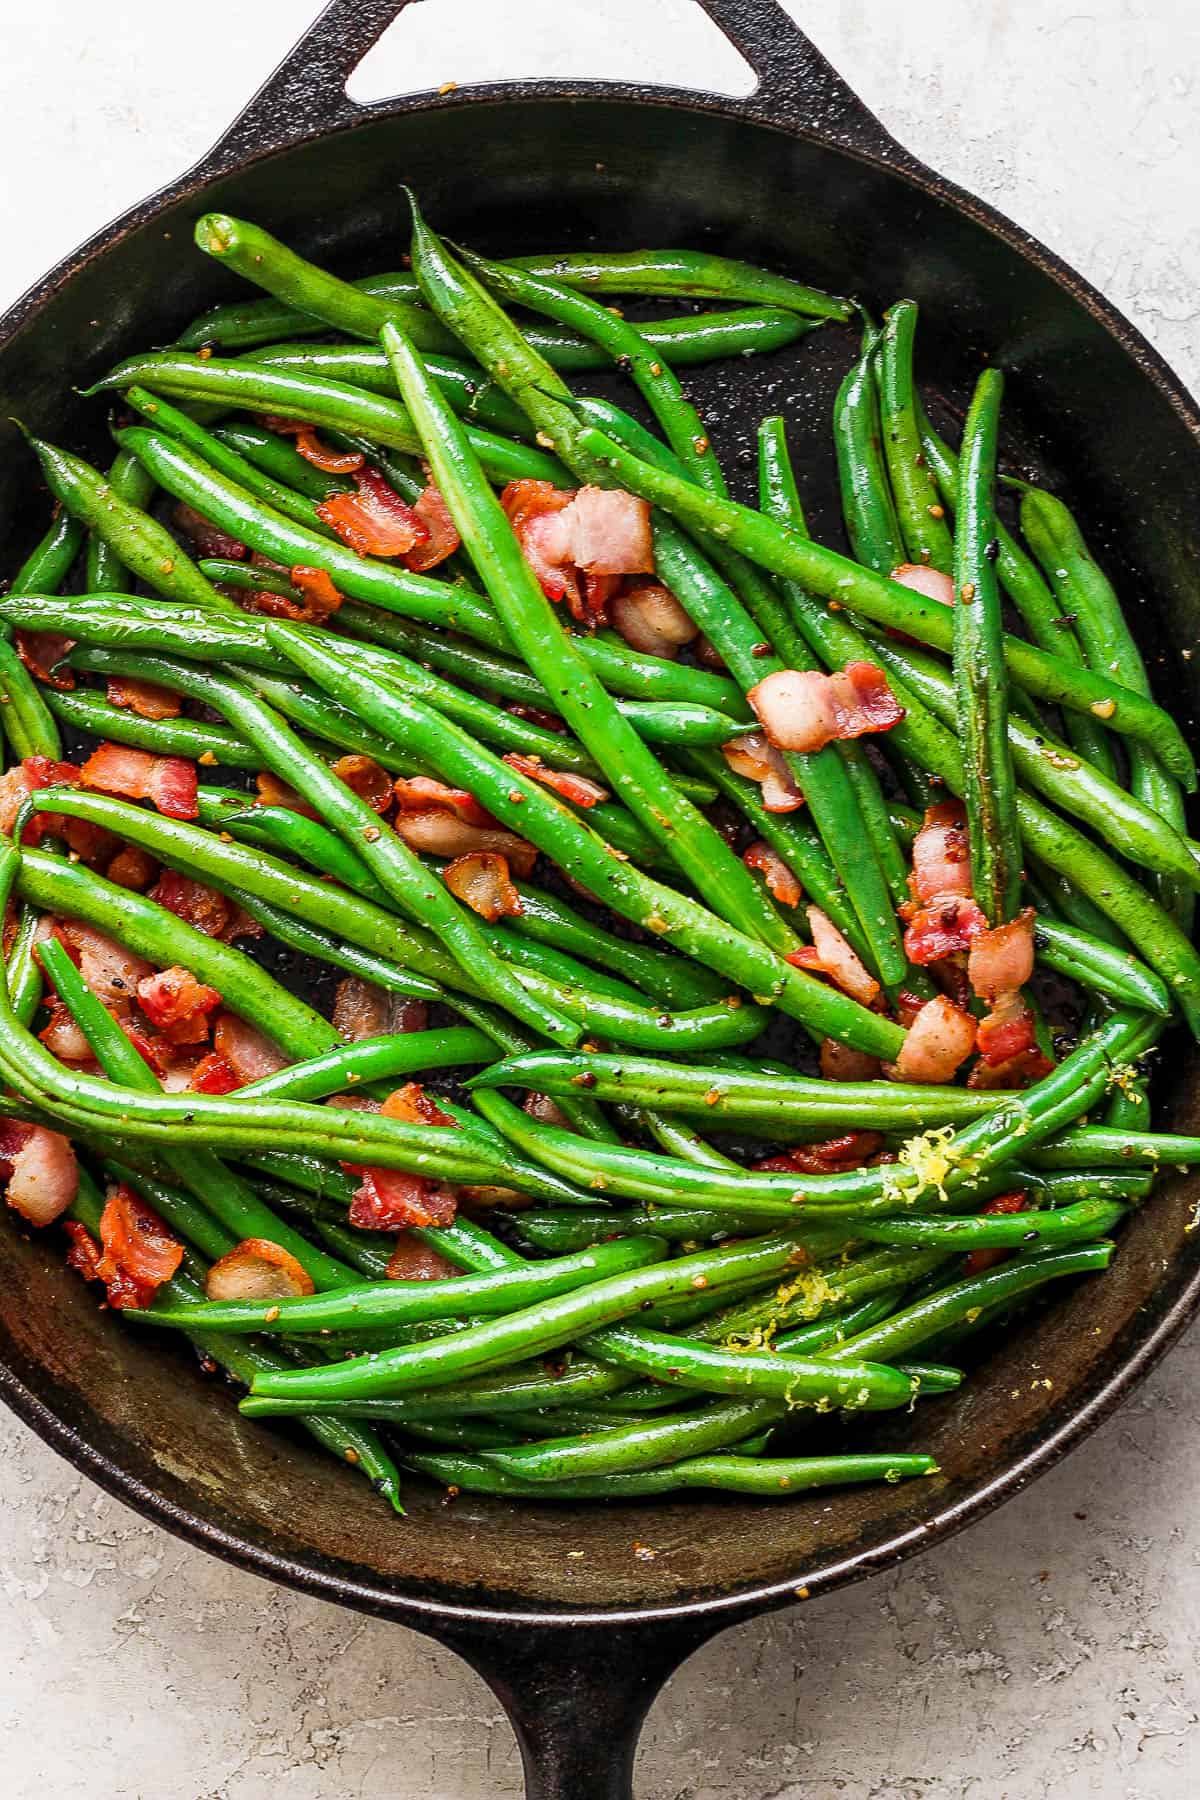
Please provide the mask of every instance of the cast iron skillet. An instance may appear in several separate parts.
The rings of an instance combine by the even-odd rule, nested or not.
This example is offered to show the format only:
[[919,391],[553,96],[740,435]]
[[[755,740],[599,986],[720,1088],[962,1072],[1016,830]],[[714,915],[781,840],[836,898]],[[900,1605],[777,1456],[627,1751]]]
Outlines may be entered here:
[[[952,403],[986,354],[1012,371],[1009,417],[1032,464],[1060,481],[1122,577],[1150,657],[1195,637],[1193,522],[1200,517],[1200,418],[1173,375],[1125,319],[1038,243],[924,168],[893,142],[771,0],[701,0],[761,78],[748,100],[584,82],[492,86],[359,108],[345,98],[344,80],[401,7],[395,0],[335,0],[212,153],[187,175],[101,232],[23,298],[0,325],[0,408],[51,436],[102,450],[95,412],[74,402],[70,388],[146,342],[165,341],[202,307],[234,291],[189,245],[193,218],[214,205],[258,219],[304,250],[352,269],[395,266],[401,241],[400,180],[413,182],[436,224],[488,248],[710,242],[879,304],[905,292],[923,302],[925,355]],[[255,1572],[426,1632],[460,1652],[493,1686],[516,1725],[532,1795],[578,1800],[627,1796],[638,1725],[661,1683],[686,1655],[725,1625],[890,1565],[977,1518],[1050,1465],[1115,1406],[1183,1328],[1200,1300],[1200,1239],[1186,1240],[1187,1183],[1167,1182],[1126,1231],[1113,1272],[1048,1306],[1014,1352],[998,1347],[959,1395],[921,1408],[920,1444],[939,1455],[939,1479],[779,1506],[704,1498],[602,1509],[445,1501],[413,1479],[408,1520],[395,1521],[358,1480],[287,1436],[241,1420],[170,1347],[119,1329],[49,1247],[7,1232],[0,1267],[0,1390],[22,1418],[90,1477],[167,1528]],[[736,404],[723,375],[698,382],[735,467],[759,413],[780,404],[812,443],[817,529],[836,532],[836,500],[826,480],[828,406],[850,339],[823,332],[794,357],[739,371]],[[45,517],[22,450],[9,438],[0,457],[6,567]],[[1162,1114],[1179,1130],[1200,1126],[1197,1060],[1178,1043],[1160,1082]],[[1164,697],[1186,712],[1197,698],[1196,664],[1172,663]],[[912,1422],[876,1426],[879,1443],[900,1444]]]

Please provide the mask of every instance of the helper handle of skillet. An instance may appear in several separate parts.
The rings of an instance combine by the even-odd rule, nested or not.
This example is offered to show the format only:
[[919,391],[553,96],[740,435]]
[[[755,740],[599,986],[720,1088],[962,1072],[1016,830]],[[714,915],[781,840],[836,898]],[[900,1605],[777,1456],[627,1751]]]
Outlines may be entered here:
[[[331,0],[197,169],[209,178],[294,144],[349,127],[377,112],[396,110],[395,100],[362,107],[349,99],[344,88],[353,71],[391,23],[415,0]],[[903,163],[907,156],[775,0],[697,0],[759,78],[755,91],[746,98],[718,103],[752,120],[806,132],[841,147]],[[627,98],[632,93],[701,103],[707,97],[673,89],[638,89],[629,84],[555,80],[554,90],[579,95],[607,93]],[[483,87],[464,86],[444,95],[417,96],[399,104],[421,107],[469,104],[481,92],[502,92],[513,84],[499,83]],[[425,0],[432,13],[437,0]]]
[[723,1612],[716,1617],[689,1616],[672,1620],[627,1624],[526,1623],[488,1620],[474,1626],[456,1621],[423,1622],[421,1627],[463,1657],[484,1678],[503,1706],[515,1731],[524,1766],[526,1800],[634,1800],[633,1767],[640,1731],[647,1712],[667,1680],[695,1649],[732,1620]]

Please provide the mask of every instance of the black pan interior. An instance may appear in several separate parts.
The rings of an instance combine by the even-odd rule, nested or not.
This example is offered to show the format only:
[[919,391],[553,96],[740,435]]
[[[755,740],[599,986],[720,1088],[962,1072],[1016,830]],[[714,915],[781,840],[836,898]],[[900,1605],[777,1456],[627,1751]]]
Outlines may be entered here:
[[[961,405],[983,358],[1010,371],[1007,423],[1020,465],[1056,482],[1118,577],[1162,696],[1188,725],[1197,702],[1195,584],[1200,457],[1194,422],[1143,347],[1125,345],[1066,275],[1030,257],[931,183],[739,120],[664,103],[524,98],[374,118],[352,131],[269,158],[156,211],[86,254],[0,350],[0,413],[83,450],[104,454],[103,409],[72,394],[124,353],[168,339],[200,309],[239,290],[189,245],[194,218],[213,205],[256,218],[302,250],[349,274],[398,265],[405,240],[401,181],[415,185],[432,220],[452,235],[494,252],[568,245],[707,244],[780,267],[878,308],[904,293],[923,304],[922,366],[949,415]],[[655,1610],[791,1584],[895,1554],[898,1541],[969,1505],[1094,1404],[1177,1309],[1197,1262],[1186,1238],[1188,1182],[1171,1179],[1128,1229],[1114,1270],[1101,1282],[1058,1297],[1011,1349],[996,1348],[961,1394],[874,1427],[879,1444],[933,1448],[944,1471],[935,1481],[772,1505],[715,1499],[575,1509],[445,1499],[413,1478],[408,1521],[396,1522],[360,1483],[288,1436],[243,1422],[186,1360],[119,1327],[65,1269],[57,1245],[24,1241],[6,1220],[0,1271],[0,1352],[27,1416],[96,1474],[171,1522],[256,1565],[384,1612],[424,1601],[524,1611]],[[813,524],[834,542],[839,528],[828,435],[829,405],[854,339],[833,329],[766,363],[687,376],[733,471],[748,476],[755,420],[768,409],[787,413]],[[5,424],[0,482],[6,569],[43,526],[46,507],[17,434]],[[1175,1039],[1160,1079],[1161,1115],[1183,1130],[1200,1122],[1194,1054]]]

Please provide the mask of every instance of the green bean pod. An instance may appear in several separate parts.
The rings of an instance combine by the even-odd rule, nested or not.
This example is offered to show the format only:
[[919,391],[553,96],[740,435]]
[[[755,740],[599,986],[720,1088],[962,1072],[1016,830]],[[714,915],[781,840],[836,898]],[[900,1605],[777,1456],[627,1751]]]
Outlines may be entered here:
[[933,476],[924,455],[917,417],[913,368],[913,350],[918,311],[915,301],[902,300],[889,310],[876,348],[883,447],[908,561],[950,573],[953,567],[955,546]]

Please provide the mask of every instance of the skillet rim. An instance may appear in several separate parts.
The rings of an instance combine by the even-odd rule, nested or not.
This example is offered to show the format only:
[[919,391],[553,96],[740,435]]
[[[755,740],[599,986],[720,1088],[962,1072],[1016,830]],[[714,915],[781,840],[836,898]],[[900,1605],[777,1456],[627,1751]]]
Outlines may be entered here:
[[[0,1362],[0,1397],[39,1437],[107,1492],[176,1536],[241,1568],[307,1593],[438,1635],[440,1626],[533,1625],[556,1629],[707,1621],[715,1629],[752,1614],[825,1592],[894,1565],[956,1534],[1049,1471],[1116,1410],[1200,1312],[1200,1247],[1198,1243],[1189,1258],[1195,1264],[1162,1314],[1121,1353],[1114,1368],[1070,1399],[1068,1414],[1022,1454],[925,1521],[806,1573],[684,1602],[617,1608],[498,1607],[409,1594],[261,1546],[171,1501],[63,1421],[10,1367]],[[210,184],[324,138],[331,139],[394,115],[529,102],[623,104],[723,118],[734,124],[800,140],[906,182],[921,193],[958,211],[1058,285],[1116,342],[1168,403],[1200,453],[1200,406],[1152,344],[1099,290],[1030,233],[893,142],[863,107],[858,114],[866,130],[822,129],[772,117],[755,107],[755,95],[742,99],[626,83],[520,81],[479,84],[446,94],[426,93],[375,103],[332,125],[308,124],[287,142],[242,149],[240,127],[249,119],[255,103],[199,162],[122,213],[67,255],[0,315],[0,353],[11,343],[44,303],[107,251],[170,208],[199,197]],[[1187,1249],[1176,1253],[1164,1282],[1186,1269]]]

